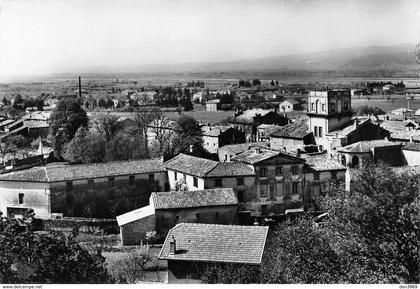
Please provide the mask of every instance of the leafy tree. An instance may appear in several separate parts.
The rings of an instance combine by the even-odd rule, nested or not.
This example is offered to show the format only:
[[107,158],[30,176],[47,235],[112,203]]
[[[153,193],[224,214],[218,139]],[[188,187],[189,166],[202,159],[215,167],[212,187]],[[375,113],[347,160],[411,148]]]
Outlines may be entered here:
[[13,135],[9,137],[8,137],[6,141],[8,143],[13,146],[17,148],[23,148],[29,146],[30,142],[29,141],[25,136],[21,135]]
[[9,219],[2,217],[0,221],[0,267],[0,283],[42,283],[49,284],[62,283],[66,284],[77,283],[82,284],[107,283],[111,281],[110,277],[105,266],[105,260],[100,251],[93,253],[89,252],[76,242],[77,230],[75,230],[67,237],[61,232],[51,231],[40,234],[33,231],[30,222],[30,216],[22,220]]
[[6,104],[7,106],[8,102],[6,98],[5,96],[2,101],[5,106]]
[[151,109],[139,110],[137,112],[135,119],[136,125],[138,130],[143,138],[143,142],[145,146],[145,152],[147,158],[149,156],[149,152],[147,134],[149,125],[152,121],[161,117],[163,113],[160,109],[152,108]]
[[385,114],[385,113],[381,108],[375,107],[371,107],[366,105],[358,108],[356,112],[358,116],[359,115],[378,115]]
[[116,133],[121,129],[121,125],[118,121],[118,117],[112,115],[104,114],[99,114],[93,119],[92,124],[93,128],[109,142]]
[[57,105],[55,109],[52,113],[50,119],[50,133],[54,139],[53,143],[55,152],[57,156],[60,156],[63,144],[70,141],[72,139],[79,127],[88,127],[88,118],[86,113],[79,104],[76,99],[68,98],[69,99],[60,100]]
[[312,221],[308,218],[303,218],[293,221],[288,221],[276,227],[269,238],[266,246],[263,264],[263,283],[305,283],[337,283],[343,273],[343,269],[341,266],[340,258],[329,241],[328,236],[322,229],[315,228]]
[[141,159],[146,157],[145,146],[142,138],[139,133],[134,131],[133,133],[121,132],[117,133],[106,145],[106,160],[109,161],[127,160],[134,159]]
[[254,79],[252,82],[252,86],[256,86],[261,85],[261,81],[258,79]]
[[202,133],[201,128],[197,121],[193,118],[188,116],[181,116],[178,120],[175,128],[176,134],[173,140],[172,150],[168,154],[173,155],[183,152],[188,152],[192,145],[193,152],[203,152],[203,144]]
[[80,127],[73,139],[72,139],[68,145],[65,155],[64,154],[65,159],[72,163],[92,163],[101,162],[105,160],[106,143],[105,139],[101,136],[87,131],[85,127]]
[[106,101],[102,98],[100,98],[97,104],[98,107],[102,108],[106,108]]
[[327,187],[323,190],[326,196],[321,199],[321,208],[329,211],[331,219],[328,223],[331,232],[330,239],[338,245],[338,249],[346,253],[345,259],[352,264],[348,273],[350,279],[353,275],[353,280],[361,279],[361,275],[372,284],[372,275],[377,276],[374,282],[395,283],[419,283],[419,268],[420,212],[420,196],[419,192],[420,176],[406,173],[397,174],[390,168],[384,165],[375,165],[369,164],[359,172],[357,179],[357,185],[348,193],[341,188]]
[[159,156],[163,154],[166,154],[170,151],[171,141],[174,135],[174,131],[171,126],[172,125],[172,121],[162,114],[161,114],[151,122],[150,130],[154,135],[158,146],[152,146],[152,151],[154,147],[153,156]]

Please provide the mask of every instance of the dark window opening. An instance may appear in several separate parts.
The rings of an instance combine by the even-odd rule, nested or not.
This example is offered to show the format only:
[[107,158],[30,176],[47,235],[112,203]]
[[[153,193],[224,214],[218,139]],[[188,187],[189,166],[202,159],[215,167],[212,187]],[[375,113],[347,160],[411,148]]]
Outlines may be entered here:
[[176,181],[177,179],[177,172],[174,172],[174,177]]
[[296,166],[292,166],[292,173],[293,175],[297,175],[298,173],[298,167]]
[[66,191],[69,191],[67,192],[72,191],[73,191],[73,182],[69,181],[70,182],[66,182]]
[[200,214],[196,214],[196,219],[199,220],[200,218]]
[[263,177],[267,176],[267,168],[260,168],[260,176]]
[[222,179],[215,179],[215,187],[222,187]]
[[132,186],[134,185],[134,182],[135,176],[129,176],[129,185]]
[[276,175],[282,175],[282,167],[276,167]]
[[114,187],[115,183],[115,178],[114,177],[110,177],[109,179],[108,177],[109,185],[110,187]]
[[193,186],[198,187],[198,178],[197,177],[193,177]]
[[319,180],[320,178],[319,172],[314,172],[314,180]]
[[331,174],[331,178],[333,179],[337,179],[337,172],[336,171],[332,171]]
[[24,202],[24,194],[22,193],[21,192],[18,196],[18,204],[23,204]]
[[149,174],[148,179],[149,179],[149,183],[154,183],[155,179],[155,175],[153,174]]
[[243,185],[244,183],[244,178],[237,178],[237,185]]
[[215,216],[216,220],[220,219],[219,218],[219,213],[217,212],[216,211]]
[[297,194],[298,192],[298,183],[294,182],[296,183],[293,183],[292,188],[292,194]]
[[238,201],[240,202],[244,202],[244,191],[238,191],[237,193]]

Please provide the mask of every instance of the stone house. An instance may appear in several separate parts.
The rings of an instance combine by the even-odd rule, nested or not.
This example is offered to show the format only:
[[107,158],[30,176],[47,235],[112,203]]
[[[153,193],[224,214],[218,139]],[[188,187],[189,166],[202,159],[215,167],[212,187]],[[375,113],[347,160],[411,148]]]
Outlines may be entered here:
[[246,141],[255,141],[257,134],[257,127],[262,124],[272,124],[280,126],[287,125],[290,121],[287,117],[280,115],[276,110],[252,109],[246,111],[229,121],[231,125],[239,130],[244,132],[246,137]]
[[402,166],[405,162],[404,157],[402,151],[402,147],[401,143],[395,142],[391,142],[385,139],[385,140],[362,141],[346,146],[342,148],[338,149],[338,158],[342,164],[348,167],[356,168],[360,168],[368,162],[376,162],[380,160],[392,166]]
[[292,123],[286,125],[282,127],[270,134],[270,148],[277,150],[292,151],[299,149],[303,151],[307,145],[315,145],[315,140],[313,134],[309,129],[308,122],[308,117],[302,116]]
[[202,134],[203,142],[203,147],[212,154],[216,154],[219,147],[221,147],[225,145],[243,143],[245,142],[245,134],[242,132],[232,127],[226,126],[202,126],[203,136]]
[[274,215],[283,214],[286,209],[303,208],[304,178],[304,160],[300,158],[287,153],[273,150],[255,147],[233,158],[231,162],[239,162],[250,165],[254,168],[255,176],[255,189],[250,191],[251,195],[247,195],[243,210],[249,211],[252,216]]
[[151,192],[158,191],[163,191],[168,188],[168,179],[162,159],[146,159],[148,160],[125,161],[80,165],[51,164],[7,173],[0,176],[0,210],[9,217],[16,215],[27,209],[33,209],[37,217],[44,218],[49,218],[52,213],[59,213],[69,217],[80,217],[109,218],[128,211],[147,205]]
[[233,224],[238,224],[238,214],[237,207],[238,201],[232,188],[221,188],[217,189],[213,189],[190,191],[183,191],[157,192],[152,193],[149,205],[145,207],[117,216],[117,221],[120,228],[121,241],[123,245],[137,245],[144,241],[147,233],[154,231],[157,237],[165,237],[168,231],[178,223],[184,223]]
[[166,260],[168,264],[167,274],[165,283],[171,283],[194,284],[201,283],[201,276],[207,265],[216,264],[224,265],[227,264],[240,264],[254,266],[260,266],[262,261],[268,230],[268,226],[245,226],[202,224],[181,223],[171,229],[168,234],[158,257],[159,260]]
[[282,112],[288,112],[292,111],[299,110],[300,106],[300,105],[299,101],[292,99],[289,99],[285,100],[279,104],[279,111]]
[[306,161],[305,168],[305,178],[304,195],[303,197],[305,210],[312,209],[316,209],[315,201],[320,195],[322,185],[330,181],[345,182],[346,172],[347,168],[335,159],[331,158],[328,154],[324,152],[325,153],[302,154],[301,157]]
[[402,108],[395,109],[390,112],[393,114],[402,116],[406,119],[410,119],[415,117],[415,111],[411,109],[402,107]]
[[260,124],[262,125],[257,126],[257,139],[256,137],[257,142],[260,142],[269,141],[271,133],[272,133],[280,129],[281,127],[281,126],[265,124]]

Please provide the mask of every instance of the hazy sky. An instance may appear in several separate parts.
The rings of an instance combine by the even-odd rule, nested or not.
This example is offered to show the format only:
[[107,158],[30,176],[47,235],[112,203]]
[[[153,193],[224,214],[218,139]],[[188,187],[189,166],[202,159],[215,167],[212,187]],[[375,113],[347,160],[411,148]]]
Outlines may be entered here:
[[96,0],[0,0],[0,76],[72,72],[89,69],[96,66],[119,66],[157,63],[212,62],[326,50],[336,48],[420,42],[420,0],[298,0],[290,1],[258,0]]

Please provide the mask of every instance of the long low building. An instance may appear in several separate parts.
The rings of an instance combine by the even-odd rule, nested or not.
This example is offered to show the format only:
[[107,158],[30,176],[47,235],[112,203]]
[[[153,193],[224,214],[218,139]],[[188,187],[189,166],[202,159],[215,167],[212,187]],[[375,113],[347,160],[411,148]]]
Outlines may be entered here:
[[33,209],[36,215],[41,218],[49,218],[52,213],[60,213],[64,216],[75,217],[89,217],[108,218],[147,205],[151,192],[163,191],[169,187],[165,168],[161,159],[149,159],[147,160],[124,161],[81,165],[50,164],[0,175],[0,210],[9,217],[20,215],[27,209]]
[[117,221],[120,228],[121,241],[122,245],[137,245],[146,240],[147,233],[156,232],[155,238],[161,239],[165,237],[170,228],[179,223],[201,223],[224,224],[238,224],[238,216],[237,209],[238,201],[232,188],[220,188],[215,189],[188,191],[155,192],[151,195],[149,205],[124,214],[117,217]]

